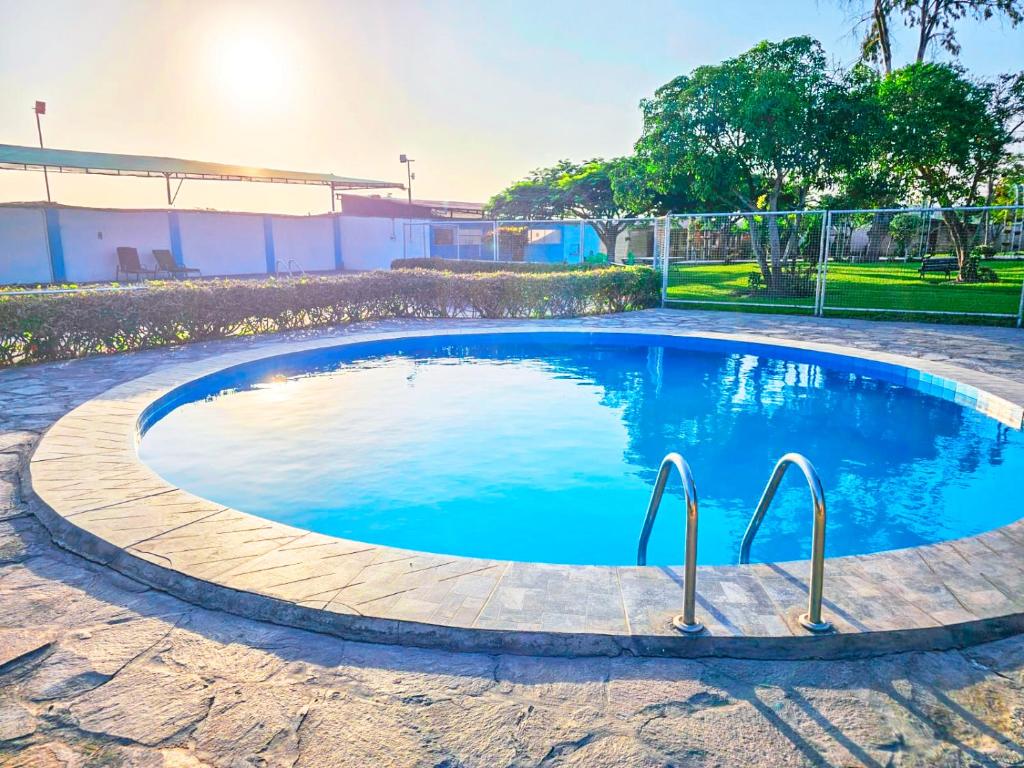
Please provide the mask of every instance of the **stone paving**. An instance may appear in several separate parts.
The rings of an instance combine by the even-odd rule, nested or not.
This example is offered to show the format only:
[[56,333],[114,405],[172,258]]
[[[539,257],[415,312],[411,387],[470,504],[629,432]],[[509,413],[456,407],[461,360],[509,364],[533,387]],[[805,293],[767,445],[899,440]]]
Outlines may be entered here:
[[[436,555],[320,535],[221,506],[166,482],[137,458],[137,426],[188,381],[266,357],[334,345],[442,332],[453,338],[494,329],[494,323],[426,323],[397,332],[363,327],[349,329],[342,339],[327,334],[170,365],[107,390],[59,419],[39,444],[30,463],[31,488],[43,503],[35,511],[59,544],[150,585],[203,606],[351,639],[457,650],[556,655],[726,656],[752,658],[839,658],[893,651],[945,649],[1004,637],[1024,630],[1024,520],[966,539],[897,551],[828,560],[825,617],[836,631],[812,636],[798,621],[807,606],[809,562],[699,567],[696,579],[703,633],[681,635],[669,622],[681,610],[683,569],[552,565]],[[974,407],[1018,429],[1023,421],[1024,383],[939,361],[758,334],[702,331],[697,342],[679,316],[634,314],[590,320],[499,324],[504,332],[557,331],[672,335],[683,343],[716,344],[755,351],[775,341],[829,363],[822,355],[844,355],[835,362]]]
[[[25,502],[25,465],[40,433],[69,409],[106,389],[172,361],[193,360],[268,339],[213,344],[0,372],[0,757],[2,766],[477,766],[1024,765],[1024,636],[959,650],[887,655],[866,660],[765,662],[732,659],[556,658],[460,653],[350,642],[195,607],[55,547]],[[649,312],[629,320],[710,330],[766,333],[927,356],[1018,379],[1024,369],[1024,336],[1014,330],[880,324],[703,313]]]

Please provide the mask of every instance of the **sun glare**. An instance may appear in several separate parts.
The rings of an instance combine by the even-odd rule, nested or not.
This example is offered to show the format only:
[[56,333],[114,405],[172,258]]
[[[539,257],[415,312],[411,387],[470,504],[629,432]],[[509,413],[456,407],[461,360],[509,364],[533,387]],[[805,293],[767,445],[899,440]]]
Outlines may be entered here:
[[238,107],[249,108],[259,108],[279,103],[286,91],[285,87],[288,76],[288,58],[280,41],[270,34],[250,33],[221,38],[216,42],[215,57],[217,77],[226,97]]

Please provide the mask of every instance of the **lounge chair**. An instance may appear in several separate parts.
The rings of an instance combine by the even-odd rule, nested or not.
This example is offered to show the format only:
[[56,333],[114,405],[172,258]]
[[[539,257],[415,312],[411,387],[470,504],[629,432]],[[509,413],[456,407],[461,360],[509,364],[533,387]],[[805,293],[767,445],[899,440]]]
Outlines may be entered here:
[[155,277],[158,271],[141,266],[138,250],[133,247],[117,247],[118,264],[116,274],[116,280],[120,281],[122,275],[134,275],[137,280],[147,277]]
[[183,276],[187,278],[191,275],[201,276],[201,270],[197,268],[189,267],[177,264],[171,252],[166,249],[153,249],[152,254],[156,262],[158,271],[164,272],[173,277],[178,278]]

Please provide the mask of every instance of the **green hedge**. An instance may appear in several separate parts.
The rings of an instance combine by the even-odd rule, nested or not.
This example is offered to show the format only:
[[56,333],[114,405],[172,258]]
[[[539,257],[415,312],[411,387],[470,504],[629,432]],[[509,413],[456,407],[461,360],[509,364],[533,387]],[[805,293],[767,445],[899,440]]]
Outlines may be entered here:
[[567,317],[653,307],[659,301],[660,283],[655,271],[641,267],[624,268],[527,274],[457,274],[426,270],[408,270],[286,280],[223,280],[151,283],[145,290],[36,295],[0,295],[0,365],[60,360],[98,353],[114,353],[209,339],[388,318],[437,318],[474,316],[488,318]]
[[607,268],[608,264],[572,264],[562,263],[504,262],[488,260],[460,260],[436,258],[407,258],[392,261],[390,269],[426,269],[459,273],[503,272],[524,273],[542,273],[580,271],[598,268]]

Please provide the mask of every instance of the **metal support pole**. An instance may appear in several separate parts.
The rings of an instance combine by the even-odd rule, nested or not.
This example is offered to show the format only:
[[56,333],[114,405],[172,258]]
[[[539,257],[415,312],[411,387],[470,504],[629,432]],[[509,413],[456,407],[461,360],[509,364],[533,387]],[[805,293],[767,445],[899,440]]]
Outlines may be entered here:
[[[1021,250],[1021,247],[1024,242],[1024,220],[1021,219],[1021,210],[1019,207],[1014,210],[1014,216],[1010,234],[1011,238],[1011,248],[1015,253]],[[1014,186],[1014,206],[1020,206],[1024,201],[1024,184],[1019,184]]]
[[827,225],[828,219],[828,210],[822,216],[820,229],[818,259],[816,274],[816,279],[813,315],[819,317],[822,286],[822,264],[824,260],[825,250],[825,244],[828,237]]
[[493,257],[493,261],[499,261],[499,241],[498,222],[496,220],[492,222],[492,235]]
[[820,246],[819,276],[818,280],[816,316],[822,317],[824,313],[827,287],[827,278],[828,260],[830,256],[831,246],[832,212],[826,210],[822,231],[823,245]]
[[[39,108],[39,102],[37,102],[35,113],[39,143],[40,148],[43,149],[44,145],[41,129],[40,113]],[[51,197],[50,189],[48,181],[48,173],[46,165],[43,166],[44,180],[46,190],[47,202],[52,202]]]
[[661,275],[662,279],[661,294],[661,307],[664,308],[666,306],[667,298],[668,280],[669,276],[668,261],[667,257],[663,253],[661,260]]
[[1021,329],[1022,323],[1024,323],[1024,281],[1022,281],[1021,296],[1018,309],[1016,326]]
[[698,521],[698,497],[691,470],[680,454],[673,452],[665,456],[661,465],[645,519],[638,545],[637,566],[646,566],[647,546],[671,470],[675,466],[682,481],[686,506],[686,536],[684,544],[684,598],[683,613],[673,618],[672,623],[677,630],[691,635],[703,632],[704,626],[695,618],[695,593]]

